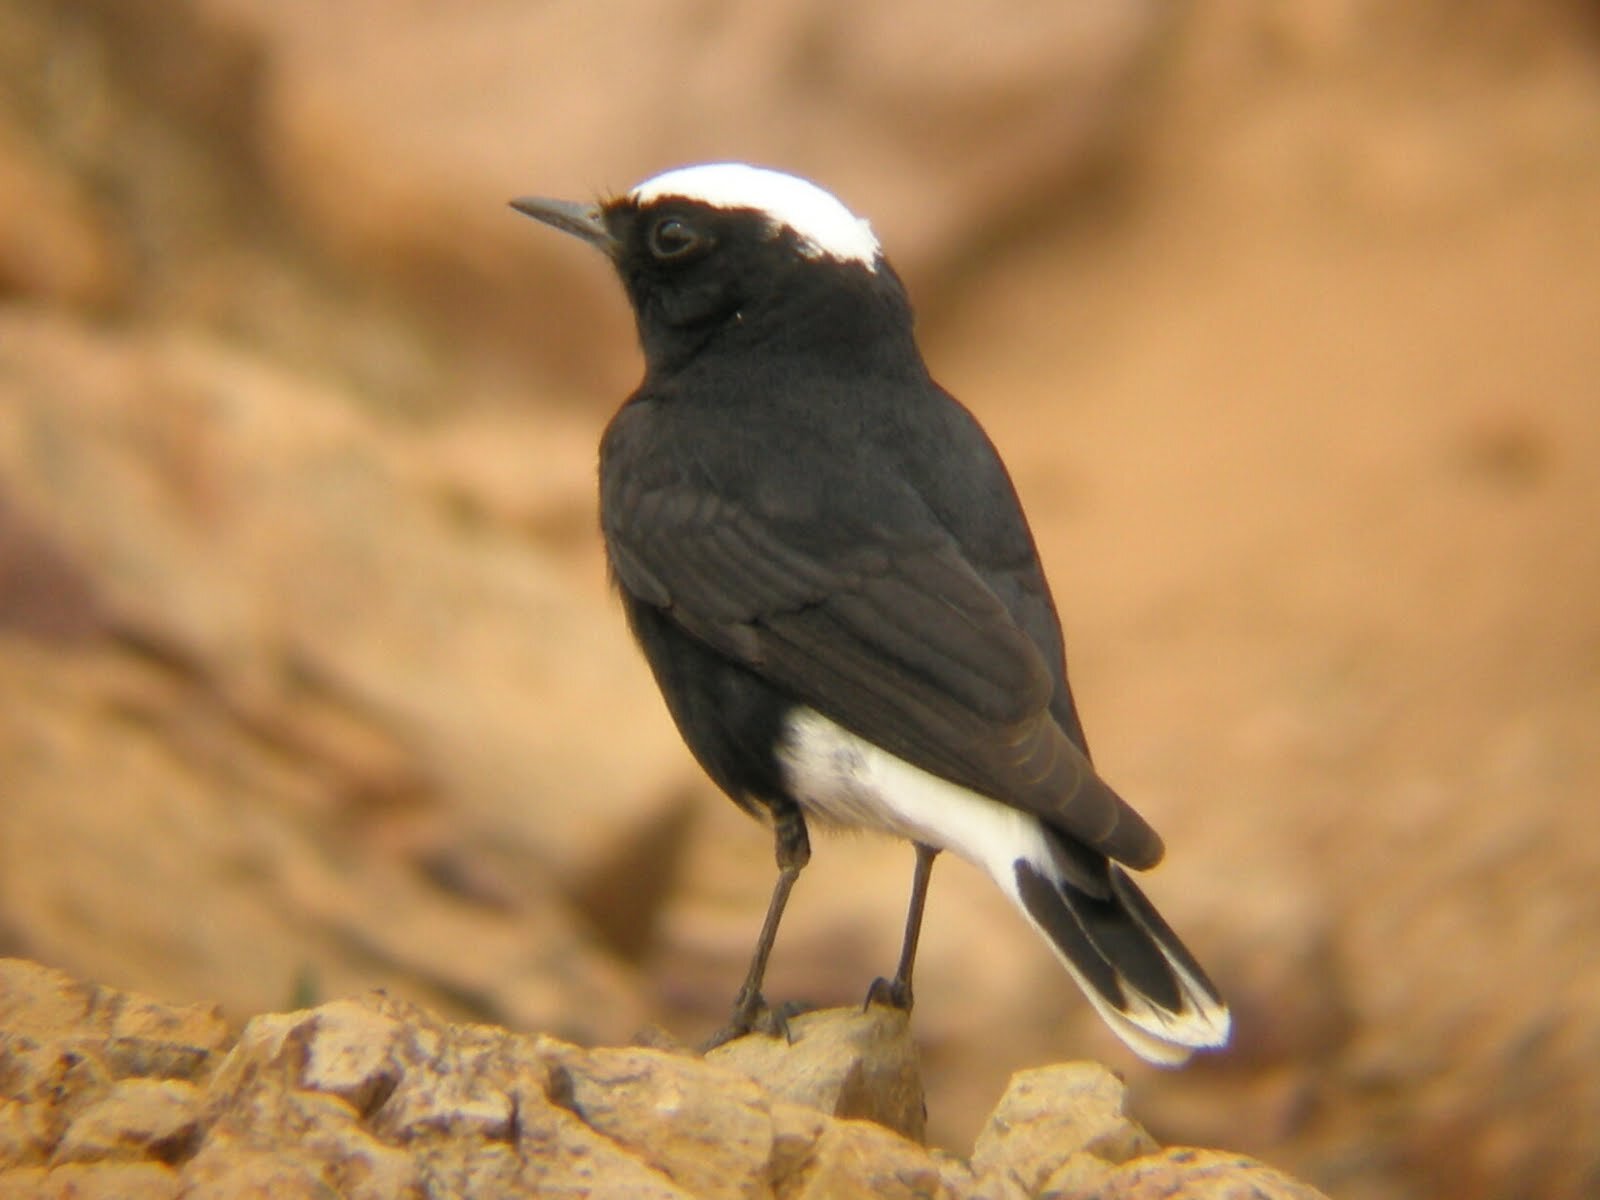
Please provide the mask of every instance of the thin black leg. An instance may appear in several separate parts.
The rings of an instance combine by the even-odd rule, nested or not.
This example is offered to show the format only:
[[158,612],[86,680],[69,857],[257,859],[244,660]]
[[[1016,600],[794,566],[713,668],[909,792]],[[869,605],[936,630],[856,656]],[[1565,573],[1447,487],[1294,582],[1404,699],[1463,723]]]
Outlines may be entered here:
[[918,842],[915,846],[916,860],[900,958],[894,978],[890,980],[876,979],[869,990],[866,1004],[881,1003],[909,1011],[913,1004],[912,976],[933,863],[940,850]]
[[745,980],[736,998],[729,1024],[710,1039],[702,1048],[708,1050],[760,1028],[777,1035],[785,1031],[781,1015],[770,1012],[762,993],[762,984],[776,934],[792,887],[810,857],[809,837],[803,815],[798,807],[789,803],[773,805],[775,852],[779,872]]

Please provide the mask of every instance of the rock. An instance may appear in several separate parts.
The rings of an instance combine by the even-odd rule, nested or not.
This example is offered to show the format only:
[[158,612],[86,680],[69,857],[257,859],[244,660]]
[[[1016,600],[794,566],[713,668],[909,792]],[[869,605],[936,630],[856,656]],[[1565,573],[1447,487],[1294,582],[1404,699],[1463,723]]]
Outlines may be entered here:
[[[155,1163],[72,1164],[7,1170],[3,1168],[4,1158],[0,1156],[0,1200],[175,1200],[180,1194],[180,1180],[175,1170]],[[260,1194],[258,1200],[288,1200],[292,1193]],[[196,1191],[184,1195],[200,1195]]]
[[908,1014],[879,1004],[859,1010],[824,1010],[799,1014],[788,1021],[789,1040],[756,1035],[742,1037],[712,1050],[705,1058],[757,1079],[782,1099],[839,1117],[867,1119],[920,1143],[924,1136],[926,1116],[917,1047],[911,1035]]
[[[250,0],[202,3],[258,34],[278,80],[265,99],[263,149],[272,186],[324,251],[434,306],[443,297],[458,311],[438,314],[468,337],[491,331],[520,347],[537,331],[542,363],[578,364],[571,348],[625,330],[625,315],[591,264],[551,241],[526,237],[499,208],[507,197],[532,191],[583,196],[599,186],[622,188],[668,166],[729,155],[791,166],[823,179],[889,230],[899,269],[930,275],[1038,214],[1042,201],[1102,159],[1131,107],[1130,85],[1173,23],[1166,7],[1143,0],[1017,10],[986,0],[954,0],[931,7],[906,0],[848,12],[791,2],[730,11],[708,27],[689,4],[630,0],[606,11],[489,4],[444,19],[374,22],[371,4],[353,4],[310,24],[292,8]],[[627,87],[592,87],[594,62]],[[551,98],[585,95],[583,106],[562,105],[554,120]]]
[[[620,1037],[644,1019],[629,973],[590,941],[572,906],[586,903],[621,951],[644,955],[690,826],[684,782],[691,768],[595,575],[591,597],[554,555],[499,525],[462,540],[437,469],[416,469],[417,444],[361,414],[347,398],[199,337],[149,344],[11,310],[0,319],[0,623],[0,749],[8,766],[8,806],[0,816],[0,899],[13,947],[103,976],[158,986],[134,959],[145,927],[165,930],[161,982],[178,996],[216,994],[240,1013],[279,1006],[308,973],[336,991],[427,978],[456,1009],[590,1037]],[[605,704],[644,710],[631,737],[604,756],[592,752],[588,714]],[[135,830],[162,828],[174,836],[136,856],[124,852]],[[198,889],[214,896],[204,920],[171,920]],[[114,813],[100,813],[105,771],[122,782]],[[70,855],[42,852],[70,829],[84,830]]]
[[643,1048],[620,1050],[602,1048],[574,1053],[555,1052],[559,1102],[594,1131],[662,1173],[687,1194],[712,1200],[736,1200],[761,1194],[776,1140],[769,1098],[758,1084],[726,1069],[710,1068],[696,1059]]
[[[435,403],[448,362],[491,354],[576,381],[594,373],[580,354],[628,328],[621,300],[591,264],[520,227],[503,202],[530,189],[577,194],[629,184],[665,167],[731,152],[816,173],[892,228],[900,268],[934,275],[1050,211],[1053,195],[1109,157],[1139,95],[1135,85],[1174,23],[1165,6],[1145,0],[1012,11],[987,0],[951,0],[932,8],[901,0],[865,15],[790,2],[728,13],[708,28],[691,4],[629,0],[606,12],[496,2],[448,16],[414,13],[403,20],[368,2],[306,20],[303,7],[237,0],[123,4],[64,21],[50,4],[30,0],[13,20],[25,34],[0,43],[0,63],[29,104],[52,115],[36,145],[0,161],[0,230],[0,282],[86,304],[109,292],[124,309],[197,312],[311,358],[336,361],[390,393]],[[552,112],[551,96],[585,95],[585,103]],[[624,86],[595,88],[594,62]],[[617,358],[618,381],[635,364]],[[19,170],[32,156],[47,170]]]
[[1152,1198],[1177,1182],[1207,1196],[1254,1195],[1309,1200],[1317,1194],[1247,1159],[1190,1150],[1152,1156],[1156,1146],[1121,1111],[1122,1089],[1103,1068],[1077,1063],[1020,1075],[996,1111],[970,1167],[859,1114],[880,1112],[902,1123],[922,1102],[903,1014],[881,1009],[814,1012],[798,1019],[795,1040],[750,1037],[724,1048],[718,1062],[655,1048],[583,1048],[551,1037],[447,1022],[422,1008],[379,993],[251,1019],[230,1045],[208,1010],[179,1008],[84,983],[19,960],[0,960],[0,1131],[0,1197],[297,1200],[337,1195],[359,1200],[574,1195],[662,1200],[1010,1200],[1108,1195]]
[[55,541],[34,527],[0,492],[0,631],[34,640],[70,643],[89,640],[105,629],[105,616],[89,572],[69,557]]
[[777,1193],[786,1200],[923,1200],[929,1198],[956,1200],[957,1195],[938,1159],[877,1125],[843,1120],[826,1125],[810,1148],[808,1157],[790,1177],[795,1190]]
[[132,278],[125,246],[113,236],[80,181],[12,126],[6,114],[0,112],[0,297],[25,297],[31,301],[103,311],[123,297]]
[[1049,1178],[1038,1195],[1041,1200],[1168,1200],[1177,1196],[1189,1200],[1327,1200],[1321,1192],[1251,1158],[1210,1150],[1170,1149],[1142,1157],[1095,1179],[1078,1179],[1070,1162]]
[[215,1006],[168,1006],[141,996],[78,982],[63,974],[17,960],[0,958],[0,1079],[0,1161],[15,1165],[125,1160],[169,1162],[189,1154],[198,1126],[200,1086],[230,1035]]
[[1076,1177],[1103,1178],[1107,1164],[1120,1164],[1157,1150],[1156,1142],[1123,1112],[1124,1085],[1105,1068],[1093,1063],[1073,1063],[1021,1072],[1013,1080],[978,1138],[971,1167],[982,1181],[1001,1176],[1013,1182],[1025,1195],[1037,1195],[1047,1180]]
[[74,1117],[51,1156],[53,1163],[154,1159],[168,1162],[186,1157],[189,1145],[198,1132],[198,1091],[192,1083],[176,1080],[130,1079],[113,1082],[105,1094]]

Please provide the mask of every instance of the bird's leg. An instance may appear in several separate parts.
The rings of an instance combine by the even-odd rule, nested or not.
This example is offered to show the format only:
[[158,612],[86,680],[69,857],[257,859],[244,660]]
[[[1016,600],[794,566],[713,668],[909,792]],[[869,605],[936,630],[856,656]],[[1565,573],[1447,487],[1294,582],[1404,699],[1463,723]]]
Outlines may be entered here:
[[791,889],[810,857],[810,845],[804,817],[799,807],[790,802],[782,801],[772,805],[776,860],[779,872],[746,977],[735,1000],[729,1024],[710,1039],[701,1049],[708,1050],[760,1028],[774,1035],[788,1035],[783,1015],[769,1011],[761,989],[769,957]]
[[876,979],[870,988],[865,1004],[882,1003],[909,1012],[913,1003],[912,975],[933,864],[939,849],[922,843],[915,843],[916,861],[900,959],[893,980]]

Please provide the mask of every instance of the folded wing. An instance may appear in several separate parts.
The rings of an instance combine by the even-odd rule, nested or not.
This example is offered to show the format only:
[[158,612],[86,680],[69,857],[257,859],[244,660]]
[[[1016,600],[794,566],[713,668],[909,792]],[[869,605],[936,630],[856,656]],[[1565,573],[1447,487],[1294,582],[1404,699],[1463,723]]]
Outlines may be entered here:
[[1141,870],[1158,862],[1163,849],[1155,832],[1098,777],[1088,759],[1050,714],[1054,681],[1044,656],[943,530],[932,520],[875,527],[852,539],[846,529],[805,543],[794,528],[715,494],[679,483],[619,489],[605,515],[607,540],[617,581],[638,599],[663,610],[693,636],[749,667],[846,728],[920,767],[990,798],[1036,814],[1057,830],[1114,859]]

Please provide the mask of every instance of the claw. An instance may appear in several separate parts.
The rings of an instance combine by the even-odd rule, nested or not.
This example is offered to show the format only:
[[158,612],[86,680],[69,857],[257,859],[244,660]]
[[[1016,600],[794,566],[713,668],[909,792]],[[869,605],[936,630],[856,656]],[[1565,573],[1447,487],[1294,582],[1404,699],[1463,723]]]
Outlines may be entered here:
[[702,1054],[747,1035],[754,1034],[783,1039],[791,1045],[795,1039],[789,1024],[790,1019],[811,1010],[812,1006],[800,1001],[789,1001],[773,1008],[759,993],[747,998],[742,996],[736,1003],[728,1024],[705,1041],[700,1048]]
[[870,986],[863,1004],[863,1012],[875,1004],[883,1005],[903,1011],[908,1012],[913,1008],[913,993],[909,980],[895,979],[891,980],[878,977]]

